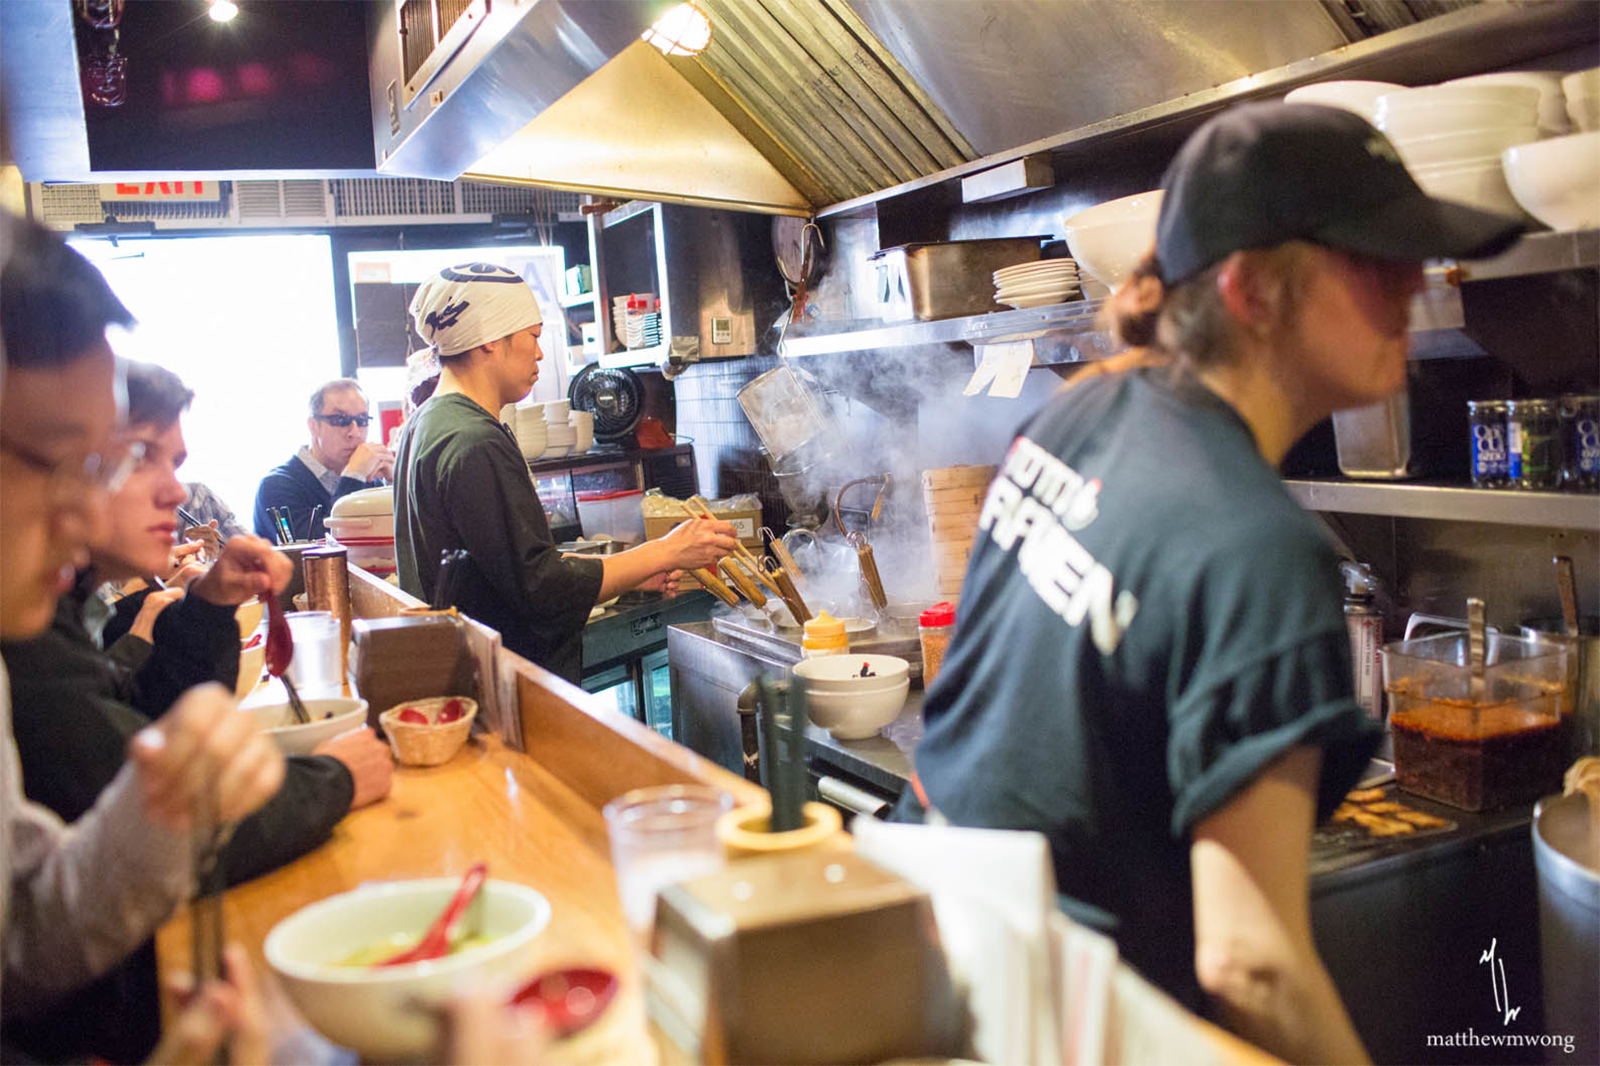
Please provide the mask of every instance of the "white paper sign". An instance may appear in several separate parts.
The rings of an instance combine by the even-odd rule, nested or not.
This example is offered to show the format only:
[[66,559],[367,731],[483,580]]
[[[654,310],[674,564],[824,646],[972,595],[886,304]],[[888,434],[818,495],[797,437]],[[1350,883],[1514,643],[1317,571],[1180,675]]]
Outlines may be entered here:
[[963,391],[963,396],[974,396],[978,394],[994,380],[998,372],[1000,364],[1000,344],[980,346],[981,357],[973,375]]
[[1030,339],[986,346],[985,359],[992,351],[996,353],[998,364],[995,379],[987,394],[994,397],[1015,398],[1020,394],[1027,373],[1035,359],[1034,342]]

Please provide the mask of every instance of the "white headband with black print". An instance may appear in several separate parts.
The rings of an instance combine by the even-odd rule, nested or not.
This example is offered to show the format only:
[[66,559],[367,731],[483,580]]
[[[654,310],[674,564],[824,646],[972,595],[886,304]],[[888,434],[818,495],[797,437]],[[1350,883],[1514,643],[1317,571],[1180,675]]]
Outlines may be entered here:
[[503,266],[478,262],[444,268],[421,284],[408,308],[418,334],[430,343],[439,357],[453,356],[543,322],[535,295],[523,277]]

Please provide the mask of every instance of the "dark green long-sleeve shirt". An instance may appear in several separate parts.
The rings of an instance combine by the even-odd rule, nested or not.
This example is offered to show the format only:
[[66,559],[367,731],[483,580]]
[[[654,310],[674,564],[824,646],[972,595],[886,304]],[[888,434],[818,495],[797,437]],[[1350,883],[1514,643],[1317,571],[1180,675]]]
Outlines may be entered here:
[[403,429],[395,465],[395,538],[400,584],[407,592],[433,603],[442,551],[467,550],[472,561],[461,575],[451,605],[501,633],[504,646],[575,683],[580,679],[582,629],[599,595],[603,571],[599,560],[567,558],[557,549],[525,461],[514,439],[493,415],[463,394],[435,395],[414,414]]

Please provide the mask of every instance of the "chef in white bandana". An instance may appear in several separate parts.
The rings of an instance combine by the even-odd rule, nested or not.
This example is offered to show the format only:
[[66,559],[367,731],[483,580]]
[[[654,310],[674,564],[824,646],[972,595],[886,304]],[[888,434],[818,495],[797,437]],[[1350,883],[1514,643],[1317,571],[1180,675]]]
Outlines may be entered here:
[[[501,407],[525,397],[539,376],[542,317],[533,293],[520,274],[493,264],[471,263],[446,268],[422,283],[409,308],[415,327],[441,366],[436,389],[403,427],[395,467],[395,534],[400,583],[407,591],[439,606],[451,605],[501,632],[505,646],[575,683],[581,678],[581,632],[593,605],[634,588],[661,591],[676,584],[678,570],[713,566],[738,544],[732,524],[711,520],[688,521],[665,537],[601,559],[564,556],[556,547],[519,447],[497,418]],[[439,582],[441,555],[463,551],[468,557],[456,563],[442,591]]]

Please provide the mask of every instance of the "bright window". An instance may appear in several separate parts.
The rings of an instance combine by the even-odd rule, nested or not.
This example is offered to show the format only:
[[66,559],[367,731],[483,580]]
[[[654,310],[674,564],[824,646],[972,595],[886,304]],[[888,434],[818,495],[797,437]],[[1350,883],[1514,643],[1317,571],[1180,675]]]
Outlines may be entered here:
[[71,239],[71,243],[102,270],[115,292],[139,321],[132,331],[112,335],[113,345],[120,355],[161,365],[178,374],[197,395],[183,422],[190,458],[179,474],[184,481],[202,481],[223,497],[248,529],[259,479],[307,442],[307,399],[321,382],[340,376],[340,357],[329,237],[313,235],[242,235],[124,240],[117,247],[102,239]]

